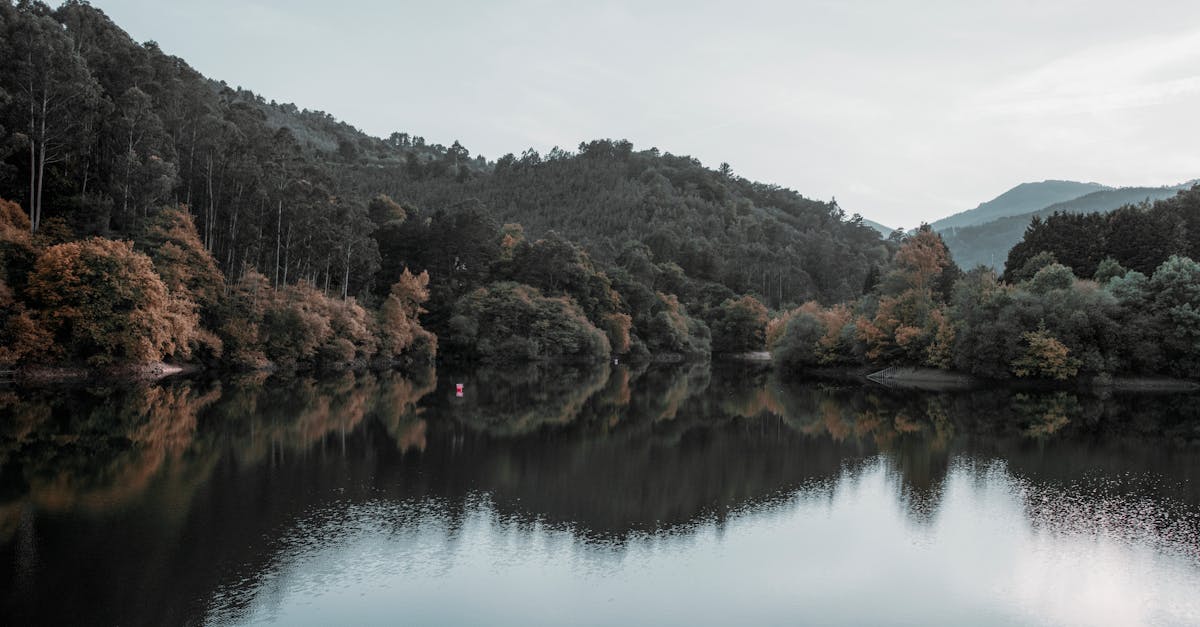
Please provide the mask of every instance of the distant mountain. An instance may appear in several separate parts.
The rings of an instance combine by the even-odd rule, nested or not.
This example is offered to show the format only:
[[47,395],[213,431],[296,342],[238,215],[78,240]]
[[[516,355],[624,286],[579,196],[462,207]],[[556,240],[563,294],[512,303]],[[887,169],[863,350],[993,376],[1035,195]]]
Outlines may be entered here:
[[1125,205],[1156,201],[1174,196],[1180,190],[1190,188],[1192,181],[1175,186],[1157,187],[1128,187],[1095,191],[1070,200],[1055,203],[1035,211],[1002,218],[973,226],[944,228],[940,231],[957,264],[965,269],[983,264],[1002,271],[1009,249],[1021,240],[1026,228],[1034,216],[1045,217],[1057,212],[1072,213],[1108,212]]
[[895,229],[865,218],[863,218],[861,223],[872,228],[881,233],[884,237],[888,237],[893,233]]
[[973,209],[955,214],[932,223],[934,230],[943,231],[952,227],[962,227],[982,224],[1002,218],[1024,214],[1036,211],[1052,204],[1072,200],[1087,194],[1112,188],[1096,183],[1084,183],[1072,181],[1049,180],[1036,183],[1022,183],[991,200],[983,203]]

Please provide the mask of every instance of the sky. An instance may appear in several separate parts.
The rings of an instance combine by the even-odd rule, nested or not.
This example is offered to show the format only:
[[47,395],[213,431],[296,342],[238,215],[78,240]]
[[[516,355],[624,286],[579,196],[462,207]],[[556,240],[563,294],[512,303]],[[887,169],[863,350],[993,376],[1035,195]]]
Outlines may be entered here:
[[627,138],[637,147],[691,155],[712,168],[727,161],[740,176],[788,187],[890,226],[912,227],[977,205],[1022,182],[1061,179],[1098,182],[1113,186],[1174,184],[1200,177],[1200,1],[978,0],[733,2],[587,2],[532,0],[461,1],[304,0],[92,0],[137,41],[153,40],[207,76],[252,90],[266,98],[324,111],[377,137],[405,131],[448,146],[457,139],[473,153],[492,158],[526,149],[575,148],[582,140]]

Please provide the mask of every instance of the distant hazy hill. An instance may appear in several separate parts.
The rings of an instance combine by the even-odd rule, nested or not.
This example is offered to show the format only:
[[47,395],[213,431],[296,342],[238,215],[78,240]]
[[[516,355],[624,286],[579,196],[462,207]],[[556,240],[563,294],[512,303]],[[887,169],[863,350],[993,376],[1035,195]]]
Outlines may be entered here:
[[1050,180],[1036,183],[1022,183],[991,200],[983,203],[973,209],[955,214],[932,223],[931,226],[936,230],[943,231],[952,227],[962,227],[987,223],[1002,218],[1033,212],[1053,204],[1078,198],[1086,194],[1112,188],[1096,183],[1084,183],[1072,181]]
[[963,227],[942,228],[941,233],[955,260],[961,267],[968,268],[983,264],[1002,270],[1010,248],[1021,240],[1026,228],[1034,216],[1046,217],[1056,212],[1077,213],[1108,212],[1125,205],[1157,200],[1172,197],[1180,190],[1190,187],[1191,182],[1169,187],[1131,187],[1094,191],[1070,200],[1055,203],[1035,211],[1001,218],[986,223]]
[[895,229],[865,218],[863,218],[861,223],[878,231],[885,237],[889,236]]

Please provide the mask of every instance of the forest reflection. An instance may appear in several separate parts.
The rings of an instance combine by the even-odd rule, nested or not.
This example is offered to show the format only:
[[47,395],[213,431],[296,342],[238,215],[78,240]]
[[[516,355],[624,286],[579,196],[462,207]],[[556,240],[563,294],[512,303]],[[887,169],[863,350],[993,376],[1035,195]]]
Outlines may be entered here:
[[384,502],[396,505],[434,503],[451,530],[478,510],[480,498],[506,523],[564,529],[578,542],[602,542],[618,549],[632,538],[685,533],[699,523],[721,526],[730,516],[779,503],[802,490],[808,499],[830,499],[868,463],[884,464],[895,499],[915,526],[935,519],[948,476],[956,465],[982,477],[1001,463],[1005,475],[1032,484],[1025,507],[1030,524],[1056,524],[1042,500],[1047,493],[1067,493],[1088,472],[1113,477],[1102,494],[1079,497],[1079,507],[1124,495],[1195,510],[1200,501],[1200,397],[984,390],[934,394],[836,382],[787,382],[768,371],[706,364],[618,366],[602,365],[350,374],[328,379],[253,377],[221,381],[183,380],[126,389],[88,388],[0,392],[0,553],[5,615],[49,615],[84,605],[103,608],[96,622],[191,623],[213,592],[237,582],[252,588],[278,558],[286,531],[313,512]]

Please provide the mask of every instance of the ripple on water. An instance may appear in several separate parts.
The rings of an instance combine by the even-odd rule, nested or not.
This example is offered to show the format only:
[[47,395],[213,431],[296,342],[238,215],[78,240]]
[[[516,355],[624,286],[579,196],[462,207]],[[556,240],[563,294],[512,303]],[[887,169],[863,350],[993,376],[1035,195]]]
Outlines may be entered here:
[[1156,476],[1129,473],[1115,476],[1088,475],[1064,485],[1041,485],[1024,478],[1014,478],[1024,500],[1029,520],[1035,529],[1107,540],[1129,546],[1142,546],[1200,564],[1200,513],[1194,508],[1153,494],[1164,480]]

